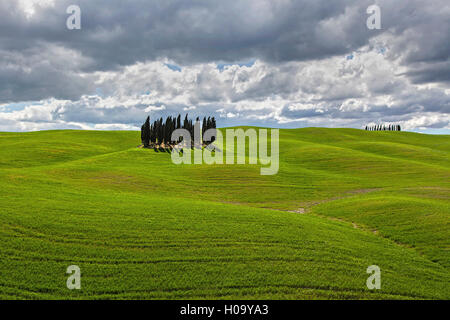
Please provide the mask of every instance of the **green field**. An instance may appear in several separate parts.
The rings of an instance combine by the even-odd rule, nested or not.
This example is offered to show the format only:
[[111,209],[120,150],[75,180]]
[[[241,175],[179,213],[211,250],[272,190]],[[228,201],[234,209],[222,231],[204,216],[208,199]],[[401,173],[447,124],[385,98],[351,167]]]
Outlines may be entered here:
[[[140,132],[48,131],[26,133],[0,133],[0,299],[450,299],[450,136],[428,135],[405,132],[376,132],[348,129],[306,128],[280,131],[280,169],[276,176],[260,176],[260,165],[173,165],[168,153],[138,148]],[[82,290],[68,290],[66,268],[76,264],[81,268]],[[381,269],[381,290],[369,290],[366,286],[368,265],[378,265]]]

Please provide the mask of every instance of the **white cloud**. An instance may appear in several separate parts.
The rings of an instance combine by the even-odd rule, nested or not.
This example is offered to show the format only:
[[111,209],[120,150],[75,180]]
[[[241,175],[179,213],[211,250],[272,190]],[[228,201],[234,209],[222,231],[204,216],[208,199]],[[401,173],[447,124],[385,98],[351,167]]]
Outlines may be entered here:
[[[152,117],[188,113],[192,117],[214,114],[222,125],[246,124],[278,126],[303,126],[312,125],[360,127],[369,122],[399,122],[406,128],[445,128],[449,126],[450,96],[448,72],[450,47],[448,43],[449,8],[445,1],[438,0],[425,4],[417,0],[399,3],[381,0],[383,31],[368,31],[365,26],[366,8],[371,0],[303,1],[259,1],[245,0],[234,2],[212,1],[194,5],[188,1],[171,1],[169,11],[166,2],[135,1],[122,13],[114,9],[120,0],[80,1],[87,30],[82,33],[70,33],[59,25],[69,0],[54,1],[48,0],[0,1],[0,9],[6,13],[0,25],[7,32],[0,33],[0,102],[0,130],[35,130],[41,128],[137,128],[148,113]],[[20,30],[21,37],[16,36],[8,30]],[[10,102],[21,102],[20,107],[11,106]],[[244,64],[232,61],[252,61]]]
[[32,17],[35,13],[37,8],[39,7],[41,8],[50,7],[54,6],[55,2],[54,0],[15,0],[19,2],[18,3],[19,7],[24,13],[27,18],[28,19],[33,18]]
[[[449,91],[438,86],[427,86],[412,84],[407,78],[397,75],[402,68],[398,60],[390,60],[385,57],[390,52],[380,53],[372,44],[353,52],[353,60],[342,56],[308,62],[292,62],[275,65],[259,61],[250,66],[233,65],[220,70],[213,64],[197,64],[183,67],[180,71],[171,70],[165,65],[167,61],[156,61],[136,64],[116,71],[96,72],[96,86],[104,95],[84,95],[77,101],[49,99],[13,112],[0,112],[0,119],[21,122],[20,128],[37,127],[23,123],[38,122],[47,126],[65,124],[76,126],[84,125],[94,129],[137,129],[147,114],[156,117],[187,112],[192,116],[213,115],[219,118],[219,124],[244,124],[299,125],[350,126],[359,128],[370,122],[395,122],[403,124],[406,129],[430,127],[446,128],[449,124],[448,112],[450,100]],[[384,39],[375,39],[378,43]]]
[[143,112],[149,113],[153,111],[161,111],[166,109],[167,108],[163,105],[161,106],[149,106],[143,110],[145,111]]

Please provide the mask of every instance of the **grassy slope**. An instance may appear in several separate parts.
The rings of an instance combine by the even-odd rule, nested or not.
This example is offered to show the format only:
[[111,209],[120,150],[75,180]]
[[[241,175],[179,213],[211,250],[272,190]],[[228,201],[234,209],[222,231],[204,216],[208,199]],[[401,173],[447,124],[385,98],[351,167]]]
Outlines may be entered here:
[[[450,298],[449,243],[450,136],[432,136],[401,132],[368,132],[350,129],[307,128],[281,131],[279,175],[261,176],[257,165],[176,166],[171,163],[170,154],[138,149],[139,132],[52,131],[20,134],[0,133],[0,293],[0,298],[418,298]],[[82,268],[82,290],[73,292],[65,289],[65,269],[73,263]],[[380,265],[382,272],[382,290],[374,292],[366,288],[366,267],[373,264]],[[288,212],[301,209],[308,214]]]

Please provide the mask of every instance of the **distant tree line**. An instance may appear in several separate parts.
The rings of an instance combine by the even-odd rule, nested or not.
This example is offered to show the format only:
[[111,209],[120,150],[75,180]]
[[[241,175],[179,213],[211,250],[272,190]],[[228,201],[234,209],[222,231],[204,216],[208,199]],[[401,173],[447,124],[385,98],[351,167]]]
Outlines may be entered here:
[[[164,121],[162,117],[152,123],[151,123],[149,115],[145,122],[141,127],[141,140],[144,147],[148,147],[152,145],[172,145],[181,141],[171,141],[172,132],[178,129],[186,129],[190,134],[193,140],[194,136],[194,132],[195,124],[193,120],[189,119],[187,114],[182,122],[180,113],[177,117],[168,116]],[[214,117],[204,117],[202,123],[201,129],[202,137],[207,129],[216,129],[216,121]],[[214,137],[209,141],[203,141],[207,144],[215,141]],[[195,122],[201,123],[199,117],[197,117]]]
[[370,131],[401,131],[401,126],[397,124],[393,124],[385,125],[380,124],[380,125],[365,126],[365,130]]

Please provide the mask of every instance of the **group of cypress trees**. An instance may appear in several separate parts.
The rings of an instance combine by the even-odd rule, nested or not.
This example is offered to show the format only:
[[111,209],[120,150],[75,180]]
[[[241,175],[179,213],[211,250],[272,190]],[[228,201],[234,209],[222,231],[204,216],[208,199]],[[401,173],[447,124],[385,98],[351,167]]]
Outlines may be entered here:
[[401,131],[401,126],[399,125],[393,125],[389,124],[388,126],[379,124],[381,125],[365,126],[365,130],[370,131]]
[[[181,114],[176,117],[169,116],[164,121],[162,117],[151,124],[149,115],[141,128],[141,140],[144,147],[148,147],[151,145],[171,145],[175,144],[175,141],[171,141],[171,136],[173,131],[180,128],[185,129],[191,134],[191,139],[194,140],[194,122],[186,115],[182,123],[181,120]],[[216,121],[214,117],[205,118],[204,116],[201,131],[203,136],[206,130],[213,128],[216,129]],[[200,123],[199,117],[197,117],[196,122]],[[214,136],[211,142],[215,141]]]

